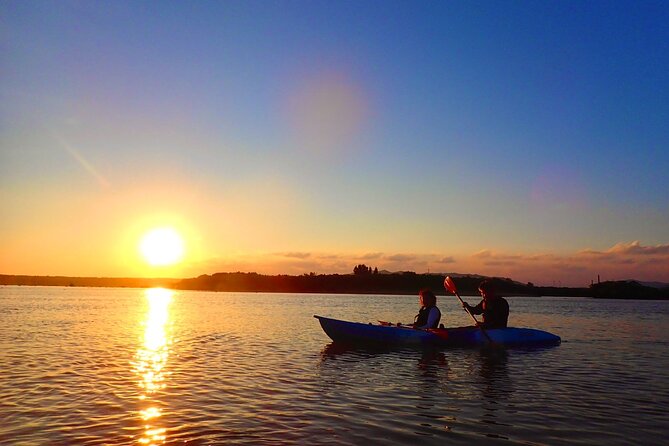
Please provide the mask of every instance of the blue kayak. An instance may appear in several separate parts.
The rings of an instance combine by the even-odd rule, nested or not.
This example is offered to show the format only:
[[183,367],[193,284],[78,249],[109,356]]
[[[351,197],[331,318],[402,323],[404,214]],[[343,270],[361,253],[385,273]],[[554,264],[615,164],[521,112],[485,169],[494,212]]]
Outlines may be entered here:
[[[423,330],[409,327],[380,324],[350,322],[314,315],[319,321],[325,333],[335,342],[353,345],[366,345],[389,346],[401,345],[459,347],[464,346],[483,346],[489,343],[488,339],[480,328],[474,327],[446,328]],[[498,329],[486,329],[485,331],[494,344],[509,346],[540,346],[555,345],[561,342],[560,337],[550,333],[536,329],[507,327]]]

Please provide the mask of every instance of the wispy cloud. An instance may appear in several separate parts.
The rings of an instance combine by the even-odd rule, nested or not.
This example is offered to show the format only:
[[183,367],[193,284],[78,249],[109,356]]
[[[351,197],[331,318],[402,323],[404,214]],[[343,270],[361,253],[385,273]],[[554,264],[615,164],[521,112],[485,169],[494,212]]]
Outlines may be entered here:
[[277,253],[276,255],[289,258],[304,259],[310,258],[312,254],[308,252],[285,252],[281,253]]
[[630,256],[634,257],[641,256],[660,256],[669,255],[669,244],[663,244],[652,246],[644,246],[638,241],[633,241],[631,242],[624,242],[618,243],[609,249],[603,251],[599,250],[587,249],[580,251],[578,255],[590,257],[603,257],[611,259],[622,256]]
[[416,260],[417,256],[412,254],[396,254],[392,255],[388,255],[383,258],[393,262],[408,262]]
[[669,244],[663,244],[652,246],[642,246],[639,240],[627,243],[618,243],[606,252],[611,253],[641,255],[665,255],[669,254]]
[[339,259],[342,257],[338,254],[320,254],[316,256],[318,259],[327,260],[334,260]]
[[489,249],[484,249],[472,254],[472,257],[477,258],[489,258],[493,256],[492,251],[488,250]]
[[451,264],[456,262],[455,258],[453,256],[449,256],[447,257],[443,257],[436,262],[436,263],[443,264]]
[[488,249],[482,250],[472,254],[462,269],[488,275],[495,275],[511,277],[517,280],[525,280],[541,283],[558,283],[575,286],[585,286],[599,277],[603,280],[621,280],[630,279],[666,281],[669,277],[669,245],[663,244],[652,246],[644,246],[638,241],[620,242],[608,249],[602,250],[585,249],[569,254],[559,255],[550,253],[532,254],[517,254],[501,253]]
[[361,260],[371,260],[378,259],[382,258],[384,254],[380,252],[375,252],[371,253],[366,253],[359,256],[357,258]]
[[511,266],[516,265],[520,262],[518,260],[504,259],[498,259],[494,260],[489,260],[484,262],[485,265],[490,266]]

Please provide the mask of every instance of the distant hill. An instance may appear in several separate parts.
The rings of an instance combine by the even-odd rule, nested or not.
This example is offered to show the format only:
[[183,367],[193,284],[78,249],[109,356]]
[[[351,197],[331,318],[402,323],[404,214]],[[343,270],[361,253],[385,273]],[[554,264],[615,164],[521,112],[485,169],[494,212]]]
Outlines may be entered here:
[[626,280],[624,281],[610,281],[598,283],[591,286],[592,296],[596,298],[625,299],[643,299],[652,300],[669,299],[669,288],[659,288],[652,286],[647,286],[635,280]]
[[669,289],[669,283],[659,282],[647,282],[632,280],[627,280],[630,281],[634,281],[639,283],[644,286],[660,289]]

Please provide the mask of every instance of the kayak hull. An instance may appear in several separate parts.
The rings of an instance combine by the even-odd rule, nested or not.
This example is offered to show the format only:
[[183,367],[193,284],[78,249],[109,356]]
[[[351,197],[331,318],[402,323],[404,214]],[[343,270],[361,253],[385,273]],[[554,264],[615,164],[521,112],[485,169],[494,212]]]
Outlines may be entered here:
[[[315,315],[324,331],[334,342],[355,345],[395,346],[399,345],[416,346],[432,346],[455,347],[482,346],[490,343],[482,330],[476,327],[448,328],[428,330],[421,330],[405,327],[359,323],[333,319]],[[499,329],[486,329],[485,331],[494,344],[509,346],[539,346],[556,345],[561,342],[560,337],[550,333],[536,329],[507,327]]]

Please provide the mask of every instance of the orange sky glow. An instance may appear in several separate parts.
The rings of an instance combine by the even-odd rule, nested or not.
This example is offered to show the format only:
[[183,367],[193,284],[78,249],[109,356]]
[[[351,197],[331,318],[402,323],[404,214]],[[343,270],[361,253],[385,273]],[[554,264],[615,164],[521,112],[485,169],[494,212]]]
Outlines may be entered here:
[[[593,29],[577,20],[556,25],[542,12],[528,28],[519,13],[492,20],[478,12],[459,16],[440,10],[467,6],[432,5],[401,28],[374,8],[321,5],[305,16],[284,7],[263,5],[263,15],[242,1],[239,14],[231,14],[225,1],[191,9],[186,3],[155,11],[127,6],[17,2],[4,11],[0,84],[0,274],[118,277],[192,277],[207,273],[243,271],[268,274],[349,273],[360,262],[381,270],[491,275],[542,285],[588,286],[593,280],[636,280],[669,282],[669,146],[667,84],[666,27],[632,26],[615,40],[607,37],[612,25],[604,19]],[[182,253],[169,263],[141,250],[142,238],[156,228],[173,228],[183,242]],[[402,13],[390,11],[398,21],[411,20]]]

